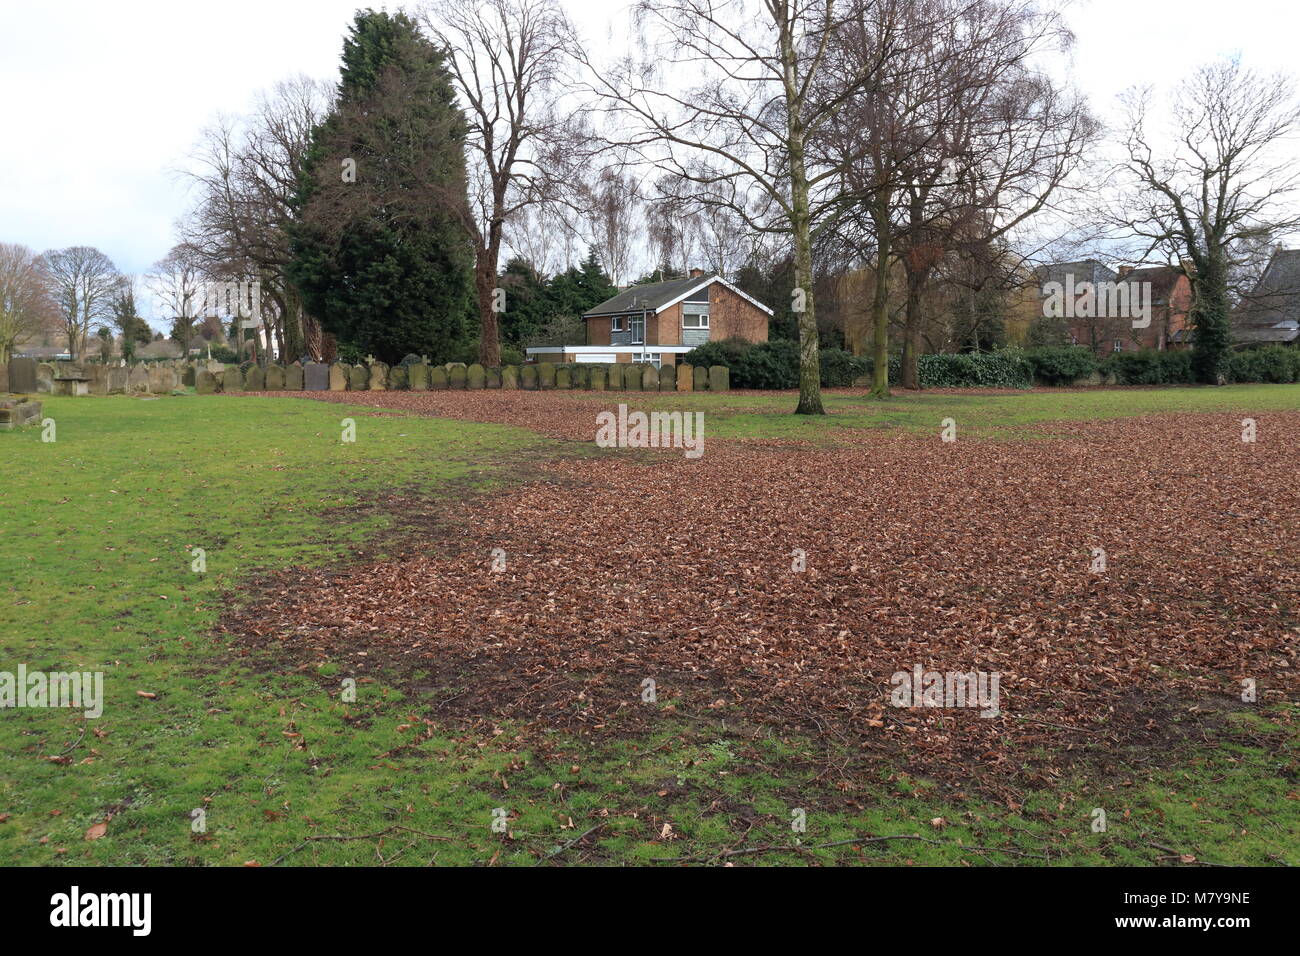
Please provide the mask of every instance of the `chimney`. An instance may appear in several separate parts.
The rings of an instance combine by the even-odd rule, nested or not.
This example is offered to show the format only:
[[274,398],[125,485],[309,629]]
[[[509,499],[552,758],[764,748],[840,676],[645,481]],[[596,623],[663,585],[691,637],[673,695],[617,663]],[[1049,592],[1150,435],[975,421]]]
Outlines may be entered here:
[[690,268],[688,274],[690,278],[698,278],[704,276],[704,270],[697,268]]
[[1118,267],[1118,275],[1122,278],[1128,275],[1133,271],[1134,267],[1130,265],[1122,265]]

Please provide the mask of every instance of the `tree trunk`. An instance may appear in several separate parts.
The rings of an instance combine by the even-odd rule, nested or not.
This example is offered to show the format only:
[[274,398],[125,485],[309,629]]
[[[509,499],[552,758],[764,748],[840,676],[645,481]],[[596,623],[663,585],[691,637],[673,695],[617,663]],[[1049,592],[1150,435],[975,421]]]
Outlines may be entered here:
[[478,355],[479,363],[485,367],[492,367],[501,365],[498,316],[494,308],[494,293],[497,286],[496,271],[496,255],[490,250],[482,250],[475,269],[475,283],[480,315],[480,338]]
[[825,414],[820,392],[820,369],[819,340],[813,291],[812,256],[807,185],[803,175],[795,175],[794,203],[795,214],[792,220],[795,236],[795,293],[801,294],[803,309],[797,313],[800,351],[800,394],[795,414],[820,415]]
[[877,238],[877,249],[874,296],[872,305],[874,366],[872,387],[868,397],[882,399],[890,397],[888,374],[888,330],[889,278],[890,257],[892,252],[889,213],[891,197],[888,187],[877,189],[872,208],[872,216]]
[[1196,273],[1193,279],[1193,303],[1192,316],[1195,334],[1192,362],[1198,380],[1206,384],[1218,384],[1231,348],[1230,311],[1226,263],[1223,254],[1215,248],[1209,248],[1204,256],[1196,257]]
[[920,347],[921,309],[921,290],[925,282],[925,274],[920,270],[908,269],[903,348],[901,363],[901,384],[904,389],[919,390],[918,360]]

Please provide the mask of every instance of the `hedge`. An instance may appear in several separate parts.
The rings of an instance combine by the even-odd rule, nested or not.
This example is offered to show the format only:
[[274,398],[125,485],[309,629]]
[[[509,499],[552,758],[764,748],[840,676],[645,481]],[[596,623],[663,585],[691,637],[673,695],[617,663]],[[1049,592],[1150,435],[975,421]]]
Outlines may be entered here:
[[[975,387],[998,388],[1030,388],[1033,383],[1033,374],[1029,364],[1018,350],[1009,349],[990,353],[923,354],[918,356],[917,369],[920,388],[962,388]],[[901,356],[893,355],[889,364],[889,379],[894,384],[901,382]]]
[[1048,386],[1070,385],[1079,379],[1088,377],[1098,370],[1099,364],[1091,350],[1084,346],[1035,347],[1024,352],[1024,357],[1032,372],[1034,379]]

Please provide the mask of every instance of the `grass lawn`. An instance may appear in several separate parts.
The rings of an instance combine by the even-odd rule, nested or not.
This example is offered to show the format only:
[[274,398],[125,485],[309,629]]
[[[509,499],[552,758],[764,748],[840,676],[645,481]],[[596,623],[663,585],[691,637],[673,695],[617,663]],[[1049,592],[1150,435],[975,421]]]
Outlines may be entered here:
[[[738,862],[1057,863],[1300,862],[1296,713],[1286,708],[1226,715],[1215,745],[1186,741],[1169,754],[1117,754],[1109,764],[1002,802],[905,773],[886,762],[845,778],[800,738],[714,721],[668,717],[650,737],[613,740],[552,734],[540,748],[509,724],[472,728],[431,718],[426,703],[381,680],[359,685],[355,702],[341,700],[337,662],[311,669],[234,648],[210,635],[220,613],[269,572],[292,565],[327,567],[403,551],[412,540],[435,549],[442,538],[406,524],[414,502],[446,503],[473,493],[507,492],[539,457],[572,452],[572,445],[503,425],[394,414],[297,398],[187,397],[46,399],[45,414],[57,421],[57,442],[43,444],[38,427],[0,436],[0,671],[104,671],[105,704],[98,720],[55,708],[0,711],[0,862],[8,864],[513,864],[733,859]],[[937,430],[944,416],[977,433],[1032,437],[1050,431],[1047,422],[1187,411],[1265,412],[1300,408],[1300,385],[1225,388],[903,396],[874,406],[857,394],[831,393],[826,420],[791,417],[792,395],[636,395],[638,407],[702,407],[711,438],[803,437],[834,441],[837,428]],[[345,416],[356,420],[357,442],[339,441]],[[194,547],[206,551],[207,573],[191,570]],[[1096,807],[1107,810],[1107,832],[1092,832]],[[507,833],[492,828],[497,807],[508,811]],[[87,840],[87,830],[105,821],[105,835]],[[807,831],[790,828],[802,809]]]

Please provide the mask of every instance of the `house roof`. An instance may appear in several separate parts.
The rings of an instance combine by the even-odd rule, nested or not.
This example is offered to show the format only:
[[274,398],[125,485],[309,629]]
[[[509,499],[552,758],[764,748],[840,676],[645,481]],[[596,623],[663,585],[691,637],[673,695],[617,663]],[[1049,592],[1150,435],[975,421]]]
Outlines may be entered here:
[[743,292],[716,274],[690,277],[655,283],[648,283],[629,287],[584,313],[584,318],[626,314],[643,311],[657,312],[674,304],[715,282],[719,282],[771,316],[772,310]]
[[1043,286],[1052,281],[1065,286],[1067,275],[1073,275],[1076,285],[1082,282],[1098,283],[1116,280],[1117,274],[1098,260],[1090,259],[1080,261],[1046,264],[1033,269],[1036,280]]
[[[1250,294],[1244,297],[1234,316],[1235,333],[1240,337],[1247,331],[1294,331],[1300,318],[1300,250],[1277,250]],[[1255,338],[1251,341],[1292,341],[1295,337],[1293,333],[1288,339]]]
[[1168,303],[1177,284],[1184,276],[1182,269],[1178,267],[1165,265],[1139,268],[1134,268],[1117,279],[1116,283],[1125,283],[1146,282],[1150,283],[1153,303],[1161,305]]

